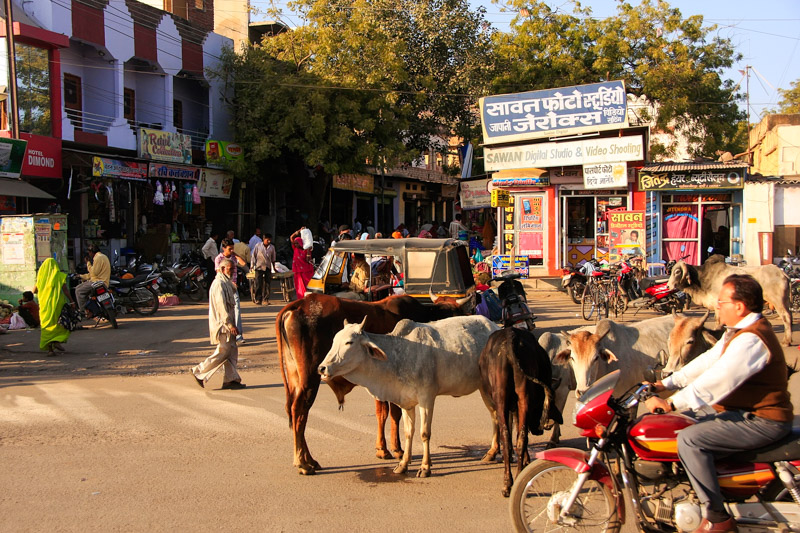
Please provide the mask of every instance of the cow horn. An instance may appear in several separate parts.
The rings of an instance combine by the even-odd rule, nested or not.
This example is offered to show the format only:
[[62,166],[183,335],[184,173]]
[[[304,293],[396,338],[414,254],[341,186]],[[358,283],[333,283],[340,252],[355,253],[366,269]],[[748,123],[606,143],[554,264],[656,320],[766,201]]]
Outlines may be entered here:
[[611,330],[612,321],[606,319],[602,319],[598,324],[595,333],[598,337],[598,341],[603,339]]
[[436,303],[437,298],[433,293],[431,289],[429,289],[429,296],[430,300],[434,303]]
[[707,309],[705,313],[702,316],[699,321],[699,323],[701,326],[705,323],[708,318],[710,314],[710,310]]
[[468,295],[463,298],[459,299],[456,299],[456,302],[458,306],[462,306],[468,302],[470,301],[471,297]]
[[362,331],[363,331],[364,328],[367,320],[367,316],[365,315],[362,321],[359,326],[359,330]]

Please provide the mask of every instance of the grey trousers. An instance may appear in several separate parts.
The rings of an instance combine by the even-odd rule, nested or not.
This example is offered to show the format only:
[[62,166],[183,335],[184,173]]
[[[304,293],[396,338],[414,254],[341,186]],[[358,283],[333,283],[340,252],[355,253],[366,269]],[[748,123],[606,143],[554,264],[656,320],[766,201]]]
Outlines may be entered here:
[[737,411],[726,411],[701,419],[698,424],[682,429],[677,436],[679,457],[686,470],[691,483],[701,503],[707,512],[726,513],[714,461],[738,452],[763,447],[784,437],[791,431],[792,423],[780,423]]
[[80,311],[83,312],[85,308],[87,302],[92,292],[92,281],[86,280],[79,284],[75,289],[75,294],[78,306]]
[[238,356],[238,349],[234,338],[225,334],[221,334],[216,349],[213,354],[200,364],[194,367],[192,371],[196,378],[207,382],[222,365],[224,369],[223,383],[236,382],[241,382],[241,378],[237,370]]
[[241,320],[240,300],[240,296],[238,291],[236,287],[234,287],[235,314],[235,324],[237,329],[239,333],[235,340],[240,341],[243,339],[243,334]]

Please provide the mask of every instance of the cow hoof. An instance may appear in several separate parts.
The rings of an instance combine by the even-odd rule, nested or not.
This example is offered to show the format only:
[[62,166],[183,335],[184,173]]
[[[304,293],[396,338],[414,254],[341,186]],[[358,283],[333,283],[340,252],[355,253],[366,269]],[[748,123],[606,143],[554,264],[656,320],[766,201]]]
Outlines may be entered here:
[[486,463],[491,463],[495,462],[496,458],[496,453],[492,453],[488,452],[482,457],[481,462]]
[[311,475],[315,475],[316,472],[315,469],[308,467],[298,467],[298,472],[302,475],[307,476]]
[[508,498],[510,494],[510,487],[504,487],[501,492],[502,492],[503,497],[504,497]]
[[394,458],[398,460],[402,458],[404,452],[402,451],[404,450],[397,448],[399,449],[392,450],[392,454],[394,457]]
[[407,466],[399,465],[393,470],[393,473],[398,474],[403,474],[407,472]]
[[431,473],[429,469],[425,469],[421,468],[417,471],[416,477],[421,478],[425,478],[430,477]]
[[384,449],[376,449],[376,456],[377,458],[386,460],[395,458],[388,450]]

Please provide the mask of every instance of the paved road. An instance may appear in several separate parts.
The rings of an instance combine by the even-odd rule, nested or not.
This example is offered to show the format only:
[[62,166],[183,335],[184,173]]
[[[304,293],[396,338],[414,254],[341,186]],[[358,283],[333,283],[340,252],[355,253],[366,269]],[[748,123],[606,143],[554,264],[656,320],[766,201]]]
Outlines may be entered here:
[[[285,411],[283,387],[274,352],[273,323],[278,306],[259,308],[244,304],[249,342],[242,349],[251,366],[242,371],[249,388],[242,391],[201,390],[184,371],[209,349],[205,335],[205,310],[199,305],[164,310],[151,319],[125,318],[118,332],[105,328],[75,333],[68,346],[70,353],[55,361],[36,352],[35,333],[16,332],[0,337],[0,513],[3,531],[164,531],[168,530],[287,531],[509,531],[507,500],[501,496],[501,464],[481,464],[491,434],[488,415],[477,393],[464,398],[437,399],[432,435],[433,476],[424,480],[413,477],[419,464],[421,444],[417,435],[409,477],[392,474],[393,462],[374,458],[374,402],[361,387],[349,395],[343,411],[339,411],[333,394],[323,385],[311,414],[307,435],[312,452],[325,469],[313,477],[300,477],[292,465],[292,444]],[[558,294],[538,294],[540,326],[559,330],[580,320],[573,317],[577,307]],[[569,428],[565,444],[582,445],[573,428]],[[110,336],[118,342],[113,350],[106,350]]]

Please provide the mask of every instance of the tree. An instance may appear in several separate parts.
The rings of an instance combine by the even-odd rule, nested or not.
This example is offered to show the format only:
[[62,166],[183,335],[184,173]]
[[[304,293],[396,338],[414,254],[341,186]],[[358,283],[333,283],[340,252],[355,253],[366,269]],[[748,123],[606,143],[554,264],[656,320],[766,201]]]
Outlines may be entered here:
[[[237,174],[253,177],[280,174],[290,180],[294,191],[306,199],[305,212],[313,223],[317,220],[329,174],[364,171],[367,166],[386,168],[415,159],[430,146],[433,136],[470,132],[477,122],[470,95],[485,91],[491,75],[491,31],[481,11],[471,12],[467,0],[345,0],[334,3],[324,0],[297,0],[288,6],[306,22],[302,27],[265,39],[238,56],[229,51],[224,57],[223,68],[215,74],[235,84],[233,114],[237,129],[237,140],[249,156],[235,168]],[[306,173],[306,167],[316,167],[316,172]]]
[[[644,0],[637,8],[624,1],[619,1],[616,15],[605,19],[592,18],[590,10],[575,2],[572,14],[552,9],[541,1],[501,0],[506,9],[519,12],[507,34],[498,34],[496,41],[500,73],[494,81],[495,92],[515,92],[620,79],[625,81],[627,91],[638,96],[645,95],[658,111],[654,120],[656,128],[685,135],[694,154],[709,154],[718,149],[742,152],[732,145],[738,123],[743,116],[736,105],[733,82],[722,79],[722,71],[739,58],[730,41],[713,35],[716,26],[704,26],[702,16],[683,18],[679,10],[672,8],[664,0]],[[669,155],[668,147],[654,146],[653,153]]]
[[782,97],[779,103],[780,108],[778,112],[787,114],[800,113],[800,78],[790,84],[790,89],[786,90],[782,89],[778,89],[778,91]]

